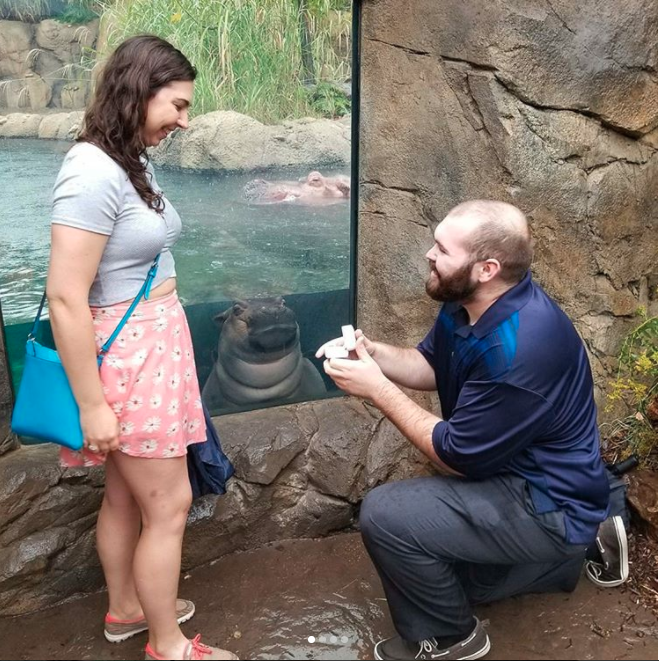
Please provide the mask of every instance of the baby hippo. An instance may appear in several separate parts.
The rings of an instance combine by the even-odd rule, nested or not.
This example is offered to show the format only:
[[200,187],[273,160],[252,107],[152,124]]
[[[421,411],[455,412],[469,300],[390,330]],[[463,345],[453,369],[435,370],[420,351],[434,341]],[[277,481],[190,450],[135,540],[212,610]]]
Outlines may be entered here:
[[317,206],[336,203],[350,198],[350,178],[345,175],[337,175],[333,177],[326,177],[317,171],[313,171],[298,181],[274,181],[270,182],[263,179],[256,179],[247,183],[244,188],[244,196],[250,203],[261,204],[268,204],[288,202],[304,205],[313,205]]
[[281,297],[236,302],[230,309],[214,318],[221,328],[218,346],[218,356],[210,375],[203,389],[202,398],[209,409],[226,411],[246,407],[256,407],[267,403],[291,401],[303,398],[312,399],[323,394],[326,390],[322,377],[310,361],[303,357],[300,349],[299,328],[293,311],[287,307]]

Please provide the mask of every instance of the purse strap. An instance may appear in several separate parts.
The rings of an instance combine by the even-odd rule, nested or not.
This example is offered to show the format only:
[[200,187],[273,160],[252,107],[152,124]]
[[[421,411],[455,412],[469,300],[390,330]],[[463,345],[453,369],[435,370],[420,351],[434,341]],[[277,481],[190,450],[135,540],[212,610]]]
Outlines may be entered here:
[[[157,272],[160,255],[159,253],[154,260],[149,270],[145,280],[138,294],[134,299],[115,329],[108,339],[103,345],[100,350],[97,358],[99,367],[112,344],[119,334],[142,298],[148,300],[150,293],[152,284]],[[33,326],[28,336],[28,341],[36,338],[41,316],[46,299],[46,291],[44,291]]]

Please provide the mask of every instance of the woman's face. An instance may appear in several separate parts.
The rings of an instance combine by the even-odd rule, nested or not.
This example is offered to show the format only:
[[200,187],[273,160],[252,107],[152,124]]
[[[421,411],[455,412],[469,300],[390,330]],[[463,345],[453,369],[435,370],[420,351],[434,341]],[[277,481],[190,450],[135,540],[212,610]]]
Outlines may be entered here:
[[142,132],[142,139],[145,146],[150,147],[155,147],[170,133],[177,128],[187,129],[188,123],[188,109],[191,104],[194,86],[193,81],[174,81],[159,89],[152,98],[148,101],[146,119]]

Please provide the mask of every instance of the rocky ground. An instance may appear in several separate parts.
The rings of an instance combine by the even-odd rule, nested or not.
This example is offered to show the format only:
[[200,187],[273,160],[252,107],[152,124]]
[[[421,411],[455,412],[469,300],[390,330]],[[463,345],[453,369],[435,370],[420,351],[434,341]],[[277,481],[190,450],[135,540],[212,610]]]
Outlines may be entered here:
[[[180,594],[196,601],[199,613],[183,627],[189,637],[201,631],[206,642],[234,650],[243,659],[372,659],[373,643],[394,633],[380,584],[357,534],[351,533],[322,539],[282,542],[251,552],[233,554],[183,577]],[[657,659],[657,619],[652,610],[639,603],[636,593],[626,588],[601,590],[584,578],[573,594],[531,595],[480,608],[478,615],[487,622],[492,648],[487,659]],[[114,647],[104,641],[100,628],[106,600],[103,594],[95,594],[29,616],[0,620],[0,659],[141,659],[146,638],[144,634]]]

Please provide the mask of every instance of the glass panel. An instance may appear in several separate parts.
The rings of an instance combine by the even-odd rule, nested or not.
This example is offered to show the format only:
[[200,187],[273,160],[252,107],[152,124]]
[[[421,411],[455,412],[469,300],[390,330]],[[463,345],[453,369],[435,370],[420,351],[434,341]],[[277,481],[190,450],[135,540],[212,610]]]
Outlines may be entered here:
[[[247,141],[230,166],[204,161],[198,169],[170,155],[177,150],[165,145],[152,153],[158,183],[183,220],[183,233],[172,251],[176,260],[177,286],[191,328],[200,384],[213,414],[330,396],[338,393],[313,355],[322,342],[341,334],[341,325],[352,322],[355,200],[351,214],[350,183],[356,176],[349,157],[337,158],[337,153],[351,153],[326,135],[350,135],[352,32],[352,4],[345,0],[207,0],[203,3],[182,3],[172,0],[126,0],[78,3],[39,2],[32,12],[8,18],[34,26],[24,34],[40,35],[63,11],[78,7],[86,41],[67,54],[49,48],[47,41],[26,42],[23,70],[9,75],[0,97],[0,112],[50,115],[81,109],[89,94],[83,90],[76,99],[64,89],[74,74],[83,85],[96,61],[124,38],[144,31],[160,35],[179,47],[198,69],[190,135],[209,112],[227,109],[258,120],[265,129],[280,127],[299,156],[265,168],[254,168],[254,142]],[[43,290],[48,262],[51,190],[70,141],[0,137],[0,190],[5,191],[0,219],[0,295],[15,386],[20,376],[25,336]],[[51,90],[43,95],[41,108],[25,107],[25,94],[10,95],[29,79],[35,76]],[[222,148],[227,116],[217,116],[217,144],[208,148]],[[100,36],[89,14],[90,10],[102,13]],[[167,138],[185,154],[184,135]],[[327,127],[341,124],[345,130],[332,133]],[[312,138],[326,143],[305,145]],[[51,74],[46,76],[45,61],[50,63]]]

